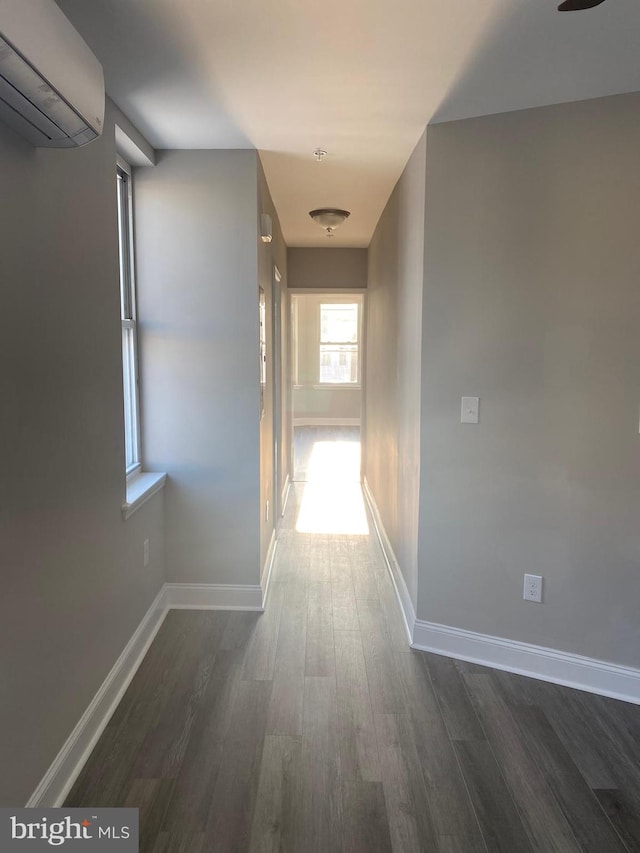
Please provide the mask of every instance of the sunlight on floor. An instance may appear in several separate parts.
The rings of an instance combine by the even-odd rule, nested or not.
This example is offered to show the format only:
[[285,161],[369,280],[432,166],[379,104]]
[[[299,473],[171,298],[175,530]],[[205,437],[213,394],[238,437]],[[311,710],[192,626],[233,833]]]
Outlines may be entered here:
[[297,532],[323,534],[367,535],[369,531],[360,482],[360,443],[351,441],[328,441],[314,443],[308,467],[308,480],[305,487],[296,525]]

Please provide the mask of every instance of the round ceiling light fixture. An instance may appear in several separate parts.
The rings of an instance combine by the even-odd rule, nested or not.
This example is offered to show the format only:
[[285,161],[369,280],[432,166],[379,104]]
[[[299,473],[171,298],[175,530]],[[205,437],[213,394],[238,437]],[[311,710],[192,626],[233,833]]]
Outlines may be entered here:
[[589,9],[599,5],[605,1],[603,0],[566,0],[558,6],[558,11],[577,11]]
[[315,157],[317,162],[322,162],[322,161],[327,155],[327,151],[321,148],[317,148],[313,153],[314,157]]
[[309,212],[310,217],[319,225],[324,229],[328,237],[331,237],[336,228],[343,224],[350,215],[349,211],[338,209],[327,208],[314,210]]

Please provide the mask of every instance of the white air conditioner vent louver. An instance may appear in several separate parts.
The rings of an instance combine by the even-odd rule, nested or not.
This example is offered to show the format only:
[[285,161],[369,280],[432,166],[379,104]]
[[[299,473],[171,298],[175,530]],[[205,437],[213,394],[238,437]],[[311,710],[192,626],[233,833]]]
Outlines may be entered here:
[[0,0],[0,117],[34,145],[48,147],[76,147],[97,138],[103,130],[105,96],[103,72],[99,62],[53,0]]

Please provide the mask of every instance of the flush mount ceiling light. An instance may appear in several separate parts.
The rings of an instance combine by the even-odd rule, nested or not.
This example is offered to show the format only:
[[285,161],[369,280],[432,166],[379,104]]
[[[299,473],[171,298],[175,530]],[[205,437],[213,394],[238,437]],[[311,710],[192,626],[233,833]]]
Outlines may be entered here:
[[319,225],[324,229],[328,237],[331,237],[336,228],[343,224],[350,215],[350,211],[326,208],[310,211],[309,216]]
[[601,4],[605,0],[566,0],[558,6],[558,11],[576,11],[588,9]]

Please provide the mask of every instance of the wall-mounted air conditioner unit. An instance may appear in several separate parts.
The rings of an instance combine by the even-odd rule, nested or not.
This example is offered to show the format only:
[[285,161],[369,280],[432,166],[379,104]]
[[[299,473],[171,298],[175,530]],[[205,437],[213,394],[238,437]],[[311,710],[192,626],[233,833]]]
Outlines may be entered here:
[[53,0],[0,0],[0,117],[36,146],[57,147],[75,147],[91,141],[103,132],[105,93],[102,67],[87,45]]

